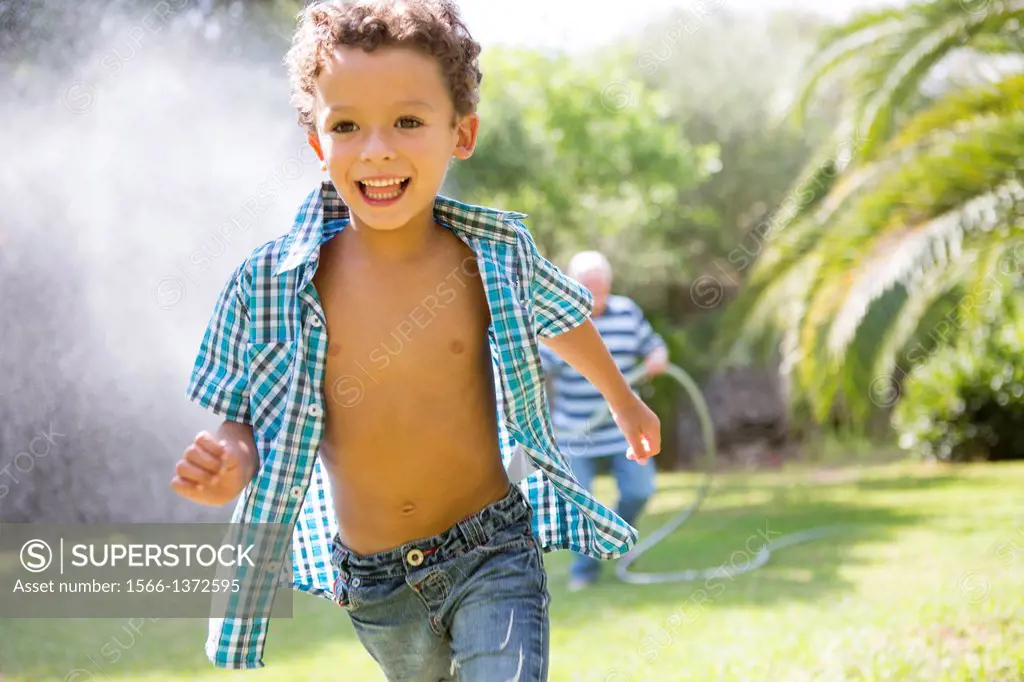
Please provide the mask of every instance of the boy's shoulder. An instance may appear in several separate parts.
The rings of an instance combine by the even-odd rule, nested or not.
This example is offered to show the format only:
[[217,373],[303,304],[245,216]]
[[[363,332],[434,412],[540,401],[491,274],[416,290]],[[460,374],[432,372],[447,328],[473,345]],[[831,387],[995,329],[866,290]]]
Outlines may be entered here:
[[290,232],[266,241],[252,249],[235,268],[230,278],[237,287],[244,293],[251,292],[253,285],[260,279],[264,280],[278,272],[281,265],[287,257]]
[[485,240],[494,240],[514,245],[533,244],[532,236],[524,221],[529,216],[522,212],[489,206],[466,203],[444,195],[439,194],[435,199],[435,214],[450,223],[454,227],[473,236],[478,236]]

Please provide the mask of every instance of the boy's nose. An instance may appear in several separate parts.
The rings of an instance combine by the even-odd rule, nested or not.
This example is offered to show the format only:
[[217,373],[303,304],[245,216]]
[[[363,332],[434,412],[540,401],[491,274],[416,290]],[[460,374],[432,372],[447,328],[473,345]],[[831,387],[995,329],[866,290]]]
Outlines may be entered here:
[[393,148],[386,136],[377,132],[371,132],[368,136],[361,155],[361,160],[366,161],[374,161],[389,160],[395,158],[395,153]]

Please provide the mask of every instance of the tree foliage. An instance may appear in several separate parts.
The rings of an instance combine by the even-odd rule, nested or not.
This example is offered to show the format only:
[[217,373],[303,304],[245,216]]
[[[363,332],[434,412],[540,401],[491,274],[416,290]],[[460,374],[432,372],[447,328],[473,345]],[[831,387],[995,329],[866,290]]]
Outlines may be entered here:
[[[1020,67],[995,70],[991,79],[928,94],[925,81],[942,77],[950,56],[966,52],[974,56],[1019,49],[1014,42],[1024,18],[1024,2],[991,2],[969,13],[958,0],[935,0],[897,9],[865,13],[825,33],[795,110],[797,120],[823,84],[832,83],[845,93],[841,123],[792,188],[797,199],[784,210],[743,294],[728,314],[736,359],[745,355],[753,341],[769,337],[783,343],[796,390],[818,421],[839,415],[860,422],[881,402],[873,392],[873,380],[914,362],[908,352],[933,331],[929,325],[962,307],[964,299],[989,278],[1008,292],[1020,287],[1020,273],[993,268],[1024,233],[1024,167],[1024,102]],[[977,309],[958,318],[958,328],[968,327],[977,321]]]
[[677,269],[679,245],[667,239],[675,225],[686,220],[686,209],[679,197],[702,179],[717,150],[711,145],[696,147],[687,140],[680,125],[672,119],[664,96],[633,77],[619,54],[589,61],[569,57],[495,48],[485,53],[482,66],[481,129],[475,155],[451,168],[446,189],[471,202],[489,204],[529,214],[528,224],[548,256],[559,259],[578,247],[603,249],[623,272],[633,272],[638,280],[672,277]]

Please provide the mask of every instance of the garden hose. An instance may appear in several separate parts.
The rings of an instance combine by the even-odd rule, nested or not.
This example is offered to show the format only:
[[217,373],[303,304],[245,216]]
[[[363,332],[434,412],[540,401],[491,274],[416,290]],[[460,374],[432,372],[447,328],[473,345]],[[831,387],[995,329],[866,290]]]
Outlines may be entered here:
[[[693,503],[637,544],[630,552],[619,560],[616,567],[616,577],[623,582],[633,584],[653,584],[679,582],[690,582],[734,576],[754,571],[766,564],[774,550],[817,539],[836,533],[840,528],[835,526],[814,528],[804,531],[787,535],[764,544],[744,566],[724,565],[707,569],[692,569],[658,573],[640,573],[629,571],[630,567],[643,555],[674,532],[696,512],[709,492],[714,474],[717,455],[713,424],[705,401],[697,385],[683,369],[670,363],[664,372],[686,390],[697,413],[705,445],[705,468],[704,477]],[[585,428],[567,435],[571,437],[579,436],[611,419],[610,409],[606,403],[588,419]],[[628,383],[634,387],[646,377],[646,369],[641,366],[626,376]],[[653,459],[647,465],[654,466]]]

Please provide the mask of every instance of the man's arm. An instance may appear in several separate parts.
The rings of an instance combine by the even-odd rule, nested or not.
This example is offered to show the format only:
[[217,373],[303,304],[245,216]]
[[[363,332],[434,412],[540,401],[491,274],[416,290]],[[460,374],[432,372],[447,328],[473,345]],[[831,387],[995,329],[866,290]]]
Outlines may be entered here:
[[649,376],[651,376],[662,373],[667,368],[668,362],[668,351],[666,346],[659,346],[645,357],[644,363]]
[[636,340],[639,353],[643,358],[643,362],[648,378],[652,377],[662,373],[667,369],[669,362],[667,345],[662,337],[655,331],[639,306],[633,302],[636,319]]
[[656,336],[654,337],[660,342],[653,346],[653,349],[646,353],[643,363],[648,378],[656,376],[665,372],[669,364],[668,348],[660,338]]

